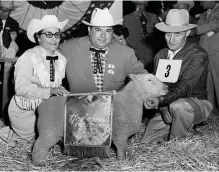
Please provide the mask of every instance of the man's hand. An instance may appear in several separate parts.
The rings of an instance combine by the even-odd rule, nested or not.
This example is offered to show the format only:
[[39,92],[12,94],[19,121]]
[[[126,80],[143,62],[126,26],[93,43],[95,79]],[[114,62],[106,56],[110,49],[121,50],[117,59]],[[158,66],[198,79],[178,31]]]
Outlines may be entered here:
[[13,32],[10,32],[11,41],[15,41],[17,37],[17,32],[15,31],[11,31]]
[[164,106],[166,107],[160,107],[159,109],[163,119],[166,124],[168,124],[172,123],[172,116],[170,114],[168,106]]
[[150,97],[148,98],[144,101],[144,105],[146,109],[157,109],[157,108],[159,104],[159,98]]

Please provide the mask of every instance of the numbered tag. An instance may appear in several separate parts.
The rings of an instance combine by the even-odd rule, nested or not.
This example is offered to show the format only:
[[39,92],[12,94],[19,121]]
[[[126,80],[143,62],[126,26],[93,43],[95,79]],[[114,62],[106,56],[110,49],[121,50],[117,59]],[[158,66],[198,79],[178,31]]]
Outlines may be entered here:
[[173,83],[177,82],[179,75],[181,67],[182,61],[183,60],[174,60],[160,59],[159,61],[157,70],[156,75],[162,82],[166,82]]

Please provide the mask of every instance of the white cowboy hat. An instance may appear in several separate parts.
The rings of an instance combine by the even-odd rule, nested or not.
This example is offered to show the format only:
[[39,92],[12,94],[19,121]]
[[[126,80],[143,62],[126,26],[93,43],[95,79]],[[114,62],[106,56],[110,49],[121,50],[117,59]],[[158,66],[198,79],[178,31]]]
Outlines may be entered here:
[[157,23],[155,26],[157,29],[163,32],[180,32],[192,29],[193,28],[197,27],[197,25],[193,24],[189,24],[189,14],[187,10],[183,9],[171,9],[168,13],[166,17],[166,18],[165,22]]
[[89,24],[87,21],[82,20],[82,24],[83,23],[89,26],[113,26],[118,24],[122,22],[122,20],[118,21],[115,22],[112,15],[109,11],[108,8],[104,8],[103,10],[98,8],[95,8],[93,11],[92,15],[91,16],[91,20]]
[[188,12],[189,11],[194,7],[194,3],[193,0],[185,0],[187,1],[181,0],[177,0],[177,3],[173,5],[174,8],[178,8],[178,5],[183,4],[188,4],[189,6]]
[[54,15],[44,15],[42,19],[41,20],[37,19],[32,19],[28,25],[27,30],[27,36],[29,40],[35,43],[34,34],[44,29],[53,27],[56,28],[60,29],[62,31],[67,23],[68,23],[69,20],[67,19],[62,22],[58,22],[58,20],[56,16]]

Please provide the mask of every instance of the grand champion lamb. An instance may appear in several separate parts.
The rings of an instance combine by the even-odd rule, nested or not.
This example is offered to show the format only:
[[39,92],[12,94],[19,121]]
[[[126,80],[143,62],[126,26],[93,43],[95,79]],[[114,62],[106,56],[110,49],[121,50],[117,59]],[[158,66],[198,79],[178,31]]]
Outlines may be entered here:
[[[168,92],[167,86],[163,83],[155,76],[151,74],[142,74],[136,75],[130,74],[131,81],[122,89],[115,94],[113,101],[113,117],[112,140],[116,147],[117,151],[117,157],[120,161],[125,158],[125,154],[127,143],[128,137],[136,133],[139,129],[141,125],[142,116],[143,112],[143,105],[145,105],[146,109],[148,108],[147,103],[149,97],[152,98],[157,98],[164,95]],[[37,165],[44,165],[50,148],[56,144],[63,136],[64,122],[65,97],[58,96],[45,100],[38,108],[38,118],[37,125],[39,136],[36,141],[33,148],[32,157],[33,163]]]

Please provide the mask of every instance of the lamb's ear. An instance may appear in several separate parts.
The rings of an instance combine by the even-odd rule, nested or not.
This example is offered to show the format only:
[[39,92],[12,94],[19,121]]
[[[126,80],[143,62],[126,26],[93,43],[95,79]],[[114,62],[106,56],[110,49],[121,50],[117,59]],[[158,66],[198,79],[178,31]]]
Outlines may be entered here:
[[134,74],[129,74],[129,78],[133,80],[133,81],[137,80],[137,76]]

